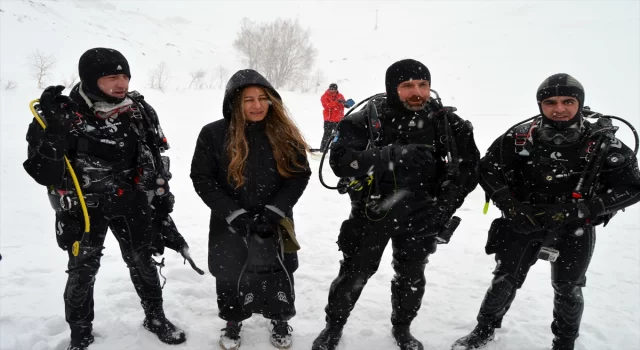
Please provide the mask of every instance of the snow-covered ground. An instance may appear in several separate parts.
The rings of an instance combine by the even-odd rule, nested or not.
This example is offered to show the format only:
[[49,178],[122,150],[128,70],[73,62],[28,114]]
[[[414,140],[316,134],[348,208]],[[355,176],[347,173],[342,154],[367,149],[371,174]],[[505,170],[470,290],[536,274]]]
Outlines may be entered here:
[[[177,202],[173,216],[192,249],[195,262],[206,268],[209,211],[194,192],[188,173],[197,134],[203,125],[221,117],[222,90],[186,90],[189,71],[224,65],[232,71],[241,67],[230,45],[238,23],[229,21],[245,14],[254,20],[297,15],[303,25],[309,25],[320,53],[317,66],[325,72],[327,82],[338,81],[342,93],[357,100],[383,90],[385,68],[398,59],[410,57],[423,61],[432,71],[433,88],[440,92],[445,103],[457,106],[461,116],[474,122],[478,146],[483,152],[506,127],[537,113],[534,96],[538,84],[548,75],[563,71],[576,76],[585,86],[587,104],[599,111],[623,117],[640,128],[640,5],[637,1],[569,2],[491,2],[481,5],[470,2],[403,2],[345,3],[341,11],[319,2],[262,4],[186,1],[190,10],[209,13],[209,23],[179,10],[161,16],[161,10],[172,2],[131,1],[126,2],[31,0],[0,0],[0,254],[0,350],[62,350],[68,341],[62,294],[66,278],[66,254],[57,247],[53,231],[54,217],[43,189],[28,177],[21,166],[26,157],[25,131],[31,117],[27,102],[41,95],[25,69],[25,56],[36,48],[58,55],[58,66],[48,81],[55,84],[72,72],[81,53],[94,46],[117,47],[129,60],[133,71],[132,87],[141,91],[158,112],[172,148],[172,186]],[[200,276],[183,264],[179,254],[169,251],[166,255],[165,310],[173,322],[187,330],[187,343],[168,347],[142,328],[143,313],[115,240],[109,234],[95,290],[95,342],[89,349],[216,349],[222,321],[217,318],[215,279],[210,275]],[[487,215],[481,215],[484,197],[480,188],[472,193],[458,213],[464,220],[449,245],[440,246],[427,267],[427,289],[421,310],[411,329],[429,350],[447,349],[454,340],[470,331],[495,264],[492,257],[484,254],[486,231],[498,211],[492,207]],[[584,293],[585,309],[577,350],[640,349],[640,205],[618,214],[608,227],[600,230]],[[307,349],[324,324],[324,311],[329,285],[337,273],[340,254],[335,243],[340,224],[349,214],[348,198],[323,188],[318,180],[319,157],[311,156],[313,179],[294,211],[300,244],[300,268],[296,274],[298,314],[291,322],[295,334],[293,349]],[[536,263],[488,350],[550,349],[553,293],[548,263]],[[390,283],[393,273],[388,250],[378,271],[369,282],[348,323],[339,350],[395,349],[390,333]],[[312,146],[319,146],[322,125],[319,94],[282,91],[281,96]],[[259,315],[245,322],[242,350],[269,349],[267,322]],[[172,69],[172,86],[164,93],[146,88],[146,73],[162,59]],[[628,131],[622,129],[619,136],[630,146],[634,142]],[[336,181],[328,167],[322,173],[331,185]],[[17,80],[19,87],[5,91],[6,80]],[[322,25],[317,18],[333,15],[334,23]],[[179,16],[192,21],[165,21],[169,16]],[[377,8],[380,27],[372,29]]]

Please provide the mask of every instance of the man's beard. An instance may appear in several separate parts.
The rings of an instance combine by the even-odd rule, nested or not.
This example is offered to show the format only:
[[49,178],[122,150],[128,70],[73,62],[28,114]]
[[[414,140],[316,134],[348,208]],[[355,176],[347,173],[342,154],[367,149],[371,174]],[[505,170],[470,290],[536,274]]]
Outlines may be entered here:
[[[412,98],[402,102],[405,108],[411,111],[418,111],[422,110],[426,108],[428,102],[427,100],[423,100],[423,102],[419,105],[411,105],[408,103]],[[413,101],[411,102],[415,102],[417,101]]]

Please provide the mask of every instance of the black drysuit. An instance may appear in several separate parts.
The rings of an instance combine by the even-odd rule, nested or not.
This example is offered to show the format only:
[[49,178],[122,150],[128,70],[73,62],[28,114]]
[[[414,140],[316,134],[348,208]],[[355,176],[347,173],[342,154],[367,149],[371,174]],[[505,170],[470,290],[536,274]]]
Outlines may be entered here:
[[[162,312],[162,293],[157,272],[151,256],[150,244],[158,241],[158,232],[154,228],[154,210],[150,203],[148,193],[137,183],[143,174],[139,171],[141,148],[159,155],[158,128],[151,128],[140,112],[134,114],[133,109],[143,112],[157,123],[157,116],[151,107],[139,97],[130,107],[105,120],[96,117],[80,94],[78,84],[69,95],[80,107],[83,123],[66,135],[57,135],[44,130],[35,120],[30,124],[27,136],[29,147],[28,159],[24,163],[25,170],[40,184],[48,187],[49,195],[56,210],[56,232],[59,246],[69,251],[68,279],[64,294],[66,317],[73,334],[90,332],[93,316],[93,291],[96,275],[98,271],[107,229],[111,229],[119,243],[123,259],[129,268],[132,281],[146,311]],[[63,158],[65,153],[71,163],[79,181],[86,199],[91,226],[90,232],[80,246],[80,253],[75,257],[70,247],[73,241],[80,241],[84,231],[84,218],[76,198],[71,208],[59,206],[60,199],[74,198],[75,189]]]
[[[306,167],[294,173],[292,177],[286,178],[279,175],[272,148],[265,132],[266,123],[270,117],[270,111],[264,120],[259,122],[246,122],[245,133],[249,148],[244,171],[244,184],[237,189],[229,183],[228,174],[229,159],[226,148],[233,100],[242,88],[249,85],[258,85],[275,91],[267,81],[248,70],[245,74],[234,79],[228,84],[223,109],[223,119],[211,123],[203,127],[198,138],[191,166],[191,177],[195,190],[207,206],[211,209],[209,239],[209,270],[216,279],[217,298],[220,319],[239,322],[250,317],[252,312],[242,309],[238,299],[238,281],[243,267],[248,257],[247,243],[241,235],[230,231],[226,218],[239,210],[244,209],[252,215],[263,209],[267,205],[275,207],[289,218],[293,217],[292,209],[302,194],[308,183],[311,173],[305,154],[299,154],[299,161]],[[293,273],[298,267],[297,253],[285,253],[283,261],[293,284]],[[271,319],[287,320],[295,315],[294,305],[290,302],[290,308],[275,311],[264,316]]]
[[[339,275],[332,283],[326,308],[327,323],[337,325],[344,325],[369,278],[377,271],[385,247],[391,239],[393,251],[393,267],[396,272],[391,289],[393,311],[391,321],[394,326],[409,325],[420,308],[426,282],[424,272],[429,256],[436,251],[436,241],[434,237],[477,184],[476,172],[479,155],[473,136],[471,125],[452,113],[440,113],[429,105],[426,109],[416,112],[388,106],[385,100],[375,102],[382,127],[373,133],[381,136],[373,148],[368,148],[369,136],[368,124],[364,110],[346,117],[338,126],[338,139],[331,147],[330,164],[336,176],[343,178],[354,178],[366,183],[368,173],[377,179],[381,197],[378,201],[382,210],[375,212],[367,204],[371,199],[370,193],[375,193],[375,181],[358,191],[349,191],[352,202],[352,211],[349,219],[343,222],[338,239],[338,247],[343,253]],[[381,146],[400,146],[409,144],[430,145],[435,161],[418,168],[404,166],[398,162],[391,164],[379,160]],[[446,115],[451,126],[451,137],[458,151],[457,157],[460,161],[458,174],[446,178],[445,173],[446,136],[443,122]]]
[[[559,256],[556,261],[551,263],[553,288],[555,293],[552,329],[554,335],[560,339],[570,341],[577,337],[584,305],[581,289],[586,283],[585,275],[593,253],[596,238],[594,226],[610,219],[611,214],[640,200],[640,175],[636,158],[632,150],[616,139],[607,153],[609,160],[605,160],[594,196],[602,201],[604,209],[603,216],[591,218],[592,222],[587,225],[587,218],[569,221],[557,227],[527,234],[515,232],[509,220],[502,218],[495,220],[490,231],[486,249],[489,254],[494,253],[497,264],[492,282],[480,309],[477,321],[482,325],[500,327],[503,318],[515,297],[516,292],[523,284],[530,268],[537,260],[538,252],[542,246],[549,246],[559,251]],[[574,189],[591,153],[598,151],[594,149],[595,137],[589,137],[593,125],[585,121],[585,131],[580,140],[571,144],[556,145],[540,141],[530,123],[520,127],[494,142],[480,163],[480,183],[487,194],[501,207],[501,193],[508,193],[518,201],[534,208],[534,213],[541,212],[554,205],[571,203]],[[608,171],[621,163],[613,165],[610,161],[618,162],[623,159],[628,163],[614,171]],[[533,129],[532,140],[522,144],[528,131]],[[516,146],[514,134],[518,135],[520,146]],[[502,161],[500,157],[500,148],[502,148]]]

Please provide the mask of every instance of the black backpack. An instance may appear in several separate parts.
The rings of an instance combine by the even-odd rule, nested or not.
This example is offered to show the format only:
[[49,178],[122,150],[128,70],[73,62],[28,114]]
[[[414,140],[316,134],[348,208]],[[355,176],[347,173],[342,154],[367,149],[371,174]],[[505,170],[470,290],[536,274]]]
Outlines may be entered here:
[[264,238],[255,233],[250,234],[247,240],[248,246],[248,256],[238,280],[238,296],[240,305],[244,310],[261,314],[267,318],[274,319],[287,320],[295,315],[295,308],[294,304],[295,294],[292,279],[283,262],[284,256],[284,246],[280,226],[278,232],[270,237]]

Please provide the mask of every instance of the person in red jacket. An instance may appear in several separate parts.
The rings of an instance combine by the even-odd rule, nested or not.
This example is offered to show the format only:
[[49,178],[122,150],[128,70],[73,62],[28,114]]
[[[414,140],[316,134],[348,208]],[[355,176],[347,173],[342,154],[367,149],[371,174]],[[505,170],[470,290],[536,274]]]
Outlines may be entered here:
[[344,116],[345,100],[343,95],[338,91],[338,87],[336,83],[331,83],[327,91],[321,96],[321,101],[323,108],[324,130],[320,150],[324,149],[332,134],[335,129]]

